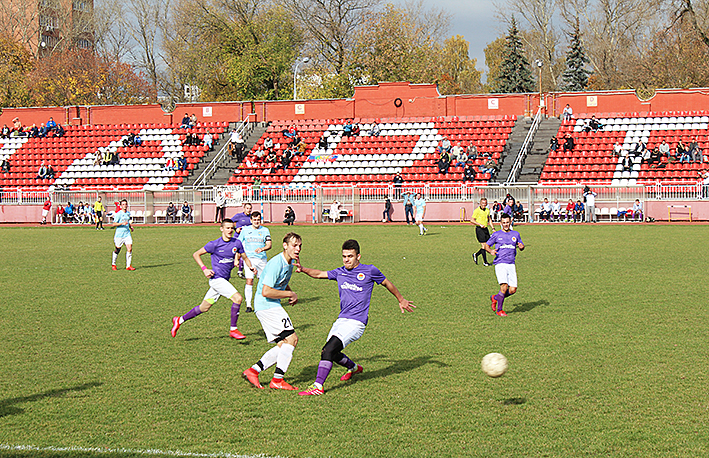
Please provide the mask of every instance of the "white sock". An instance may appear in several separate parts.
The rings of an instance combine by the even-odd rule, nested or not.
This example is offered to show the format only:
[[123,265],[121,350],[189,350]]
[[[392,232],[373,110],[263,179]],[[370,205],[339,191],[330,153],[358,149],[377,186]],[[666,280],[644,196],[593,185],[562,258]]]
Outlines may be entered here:
[[282,371],[285,374],[292,360],[295,347],[289,344],[284,344],[280,348],[277,358],[277,362],[276,367]]
[[245,285],[245,305],[250,308],[252,307],[253,289],[253,285],[247,285],[249,284]]
[[266,369],[276,364],[277,359],[280,352],[280,348],[278,346],[274,346],[261,357],[260,361],[263,365],[263,369],[257,364],[251,367],[258,372],[264,369]]
[[180,316],[178,320],[178,322],[180,325],[184,323],[184,319],[183,316]]
[[423,234],[424,230],[424,227],[422,223],[419,224],[420,234]]
[[126,267],[130,267],[132,262],[132,252],[127,251],[126,254]]
[[115,253],[115,250],[112,254],[112,265],[116,265],[117,257],[117,253]]

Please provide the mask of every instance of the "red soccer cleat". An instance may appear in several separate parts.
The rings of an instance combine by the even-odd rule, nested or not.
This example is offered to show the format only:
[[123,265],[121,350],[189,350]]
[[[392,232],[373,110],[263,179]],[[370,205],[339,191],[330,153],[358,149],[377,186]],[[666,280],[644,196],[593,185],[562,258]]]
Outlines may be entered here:
[[323,388],[319,388],[314,384],[310,385],[307,390],[300,392],[299,393],[300,396],[321,395],[325,394],[324,393],[324,389]]
[[289,384],[282,379],[272,379],[269,386],[272,389],[294,390],[297,390],[297,388]]
[[239,340],[245,339],[246,338],[238,329],[234,329],[229,332],[229,336],[232,338]]
[[339,379],[342,381],[347,381],[351,379],[353,375],[363,372],[363,367],[357,363],[356,367],[351,370],[349,370]]
[[173,337],[175,337],[177,332],[180,327],[180,323],[179,321],[180,317],[175,317],[172,319],[173,325],[171,331],[172,338]]
[[264,389],[264,388],[260,383],[258,377],[259,373],[255,370],[253,368],[249,368],[242,373],[242,376],[248,381],[255,387],[260,389]]
[[497,300],[495,295],[491,295],[493,296],[490,296],[491,302],[492,311],[495,312],[497,312],[497,304],[498,306]]
[[127,269],[125,270],[132,271],[137,270],[134,267],[130,266],[129,266],[125,268]]
[[508,315],[503,311],[501,310],[496,313],[496,314],[501,317],[505,317]]
[[113,271],[117,271],[117,267],[116,265],[112,265],[112,269]]

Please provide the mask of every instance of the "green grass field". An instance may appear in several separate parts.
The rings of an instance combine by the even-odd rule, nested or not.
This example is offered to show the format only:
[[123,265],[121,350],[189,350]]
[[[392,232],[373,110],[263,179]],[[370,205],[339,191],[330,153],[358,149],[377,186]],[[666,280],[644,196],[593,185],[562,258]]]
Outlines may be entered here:
[[[206,314],[186,323],[174,339],[169,336],[171,317],[183,314],[201,301],[208,284],[190,254],[220,233],[215,227],[145,227],[134,232],[136,272],[109,270],[113,232],[81,228],[0,228],[0,345],[0,456],[94,457],[92,449],[114,451],[100,456],[145,456],[146,451],[296,457],[519,457],[696,457],[709,455],[708,289],[706,226],[692,225],[532,225],[518,227],[528,248],[516,258],[520,291],[504,303],[508,318],[494,316],[487,298],[497,290],[493,268],[473,265],[470,254],[478,246],[471,226],[430,225],[428,236],[419,238],[417,228],[402,226],[294,226],[303,237],[302,264],[324,270],[341,266],[340,245],[347,238],[357,238],[362,246],[362,262],[376,264],[417,307],[415,313],[402,315],[394,298],[382,287],[375,288],[369,326],[362,339],[344,351],[366,370],[347,384],[338,380],[344,369],[335,366],[321,397],[300,397],[291,392],[252,389],[239,375],[269,348],[254,314],[242,314],[240,328],[248,338],[243,342],[228,338],[229,303],[223,298]],[[314,380],[322,345],[339,309],[336,283],[295,274],[290,286],[299,294],[300,304],[288,309],[301,339],[286,379],[303,389]],[[481,373],[479,361],[488,352],[502,352],[510,360],[509,372],[497,380]],[[286,226],[271,227],[275,243],[269,257],[278,253]],[[14,446],[34,446],[36,450],[16,450]],[[243,292],[243,279],[232,282]]]

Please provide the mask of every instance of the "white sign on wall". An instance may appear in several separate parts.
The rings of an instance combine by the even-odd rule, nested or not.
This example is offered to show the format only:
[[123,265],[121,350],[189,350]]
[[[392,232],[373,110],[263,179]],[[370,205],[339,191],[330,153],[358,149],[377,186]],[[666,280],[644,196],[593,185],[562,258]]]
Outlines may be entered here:
[[202,108],[202,117],[212,117],[212,107],[208,107],[206,106]]
[[295,104],[295,114],[297,115],[301,115],[305,114],[305,104],[301,104]]
[[496,110],[499,109],[499,99],[494,98],[490,98],[489,100],[488,98],[488,109],[492,110]]
[[587,107],[597,107],[597,96],[587,96]]

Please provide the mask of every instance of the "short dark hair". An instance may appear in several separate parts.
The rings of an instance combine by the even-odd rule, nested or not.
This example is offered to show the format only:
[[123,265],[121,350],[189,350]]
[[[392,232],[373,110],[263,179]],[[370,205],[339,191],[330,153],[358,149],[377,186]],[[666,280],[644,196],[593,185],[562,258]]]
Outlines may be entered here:
[[260,218],[261,217],[261,213],[257,211],[255,211],[250,214],[250,218],[254,218],[256,217]]
[[229,218],[226,218],[221,221],[221,227],[223,227],[225,223],[228,223],[235,224],[233,220]]
[[288,244],[291,239],[297,240],[298,241],[302,241],[302,240],[301,236],[296,233],[292,232],[290,232],[285,235],[282,242]]
[[352,239],[349,239],[344,242],[342,246],[342,250],[354,250],[356,254],[360,254],[360,248],[359,244],[356,240]]
[[503,219],[510,219],[511,221],[512,217],[512,216],[506,213],[502,213],[501,218],[500,216],[501,221]]

